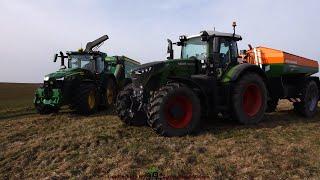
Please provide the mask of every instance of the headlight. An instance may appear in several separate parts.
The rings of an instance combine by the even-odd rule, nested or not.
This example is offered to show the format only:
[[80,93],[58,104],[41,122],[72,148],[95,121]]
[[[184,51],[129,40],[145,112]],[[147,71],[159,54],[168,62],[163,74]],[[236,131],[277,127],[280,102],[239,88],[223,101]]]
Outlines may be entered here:
[[152,67],[149,67],[145,68],[139,69],[135,71],[133,72],[138,75],[146,73],[151,71],[152,69]]
[[48,81],[49,79],[48,75],[47,77],[46,75],[44,78],[44,81]]

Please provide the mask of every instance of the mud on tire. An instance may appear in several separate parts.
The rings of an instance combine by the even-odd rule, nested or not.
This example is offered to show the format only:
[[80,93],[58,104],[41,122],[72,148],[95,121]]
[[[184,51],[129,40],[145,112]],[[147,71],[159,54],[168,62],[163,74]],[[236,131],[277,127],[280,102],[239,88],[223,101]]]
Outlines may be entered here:
[[169,83],[162,87],[151,96],[150,101],[148,108],[148,123],[154,131],[163,136],[181,136],[195,132],[199,129],[201,118],[200,101],[194,92],[189,88],[179,83]]

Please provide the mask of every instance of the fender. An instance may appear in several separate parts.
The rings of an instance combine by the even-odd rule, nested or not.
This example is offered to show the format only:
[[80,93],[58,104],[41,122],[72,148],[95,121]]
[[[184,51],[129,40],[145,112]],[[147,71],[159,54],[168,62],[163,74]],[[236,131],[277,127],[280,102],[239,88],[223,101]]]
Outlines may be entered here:
[[223,74],[222,81],[224,83],[233,82],[237,80],[246,72],[254,72],[258,74],[262,77],[265,82],[267,79],[265,72],[259,67],[257,65],[247,64],[249,63],[245,63],[243,64],[239,64],[233,67],[224,75]]

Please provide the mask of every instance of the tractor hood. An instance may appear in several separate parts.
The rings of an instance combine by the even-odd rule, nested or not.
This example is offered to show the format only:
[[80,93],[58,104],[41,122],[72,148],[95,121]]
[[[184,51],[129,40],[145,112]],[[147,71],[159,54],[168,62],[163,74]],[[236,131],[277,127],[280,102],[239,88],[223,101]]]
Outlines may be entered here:
[[165,81],[168,76],[172,76],[186,77],[190,75],[191,74],[195,74],[197,70],[197,68],[198,60],[184,59],[172,59],[174,60],[160,61],[159,61],[143,64],[137,68],[132,71],[132,75],[133,81],[138,81],[140,85],[144,85],[153,77],[158,76],[160,81],[161,80]]
[[79,76],[84,75],[91,72],[88,71],[80,68],[71,68],[69,69],[61,69],[53,73],[51,73],[45,76],[44,81],[48,81],[49,79],[51,80],[55,79],[53,80],[64,80],[64,78],[66,78],[74,76]]

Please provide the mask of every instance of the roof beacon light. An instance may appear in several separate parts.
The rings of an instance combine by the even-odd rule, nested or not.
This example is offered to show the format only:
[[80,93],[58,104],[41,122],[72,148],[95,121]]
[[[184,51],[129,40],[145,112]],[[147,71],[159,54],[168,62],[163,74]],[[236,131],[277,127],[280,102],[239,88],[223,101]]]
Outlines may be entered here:
[[235,35],[235,29],[237,25],[235,21],[232,23],[234,33],[233,31],[233,38]]

